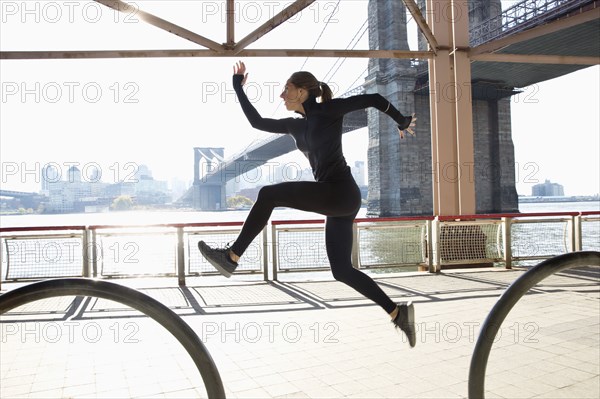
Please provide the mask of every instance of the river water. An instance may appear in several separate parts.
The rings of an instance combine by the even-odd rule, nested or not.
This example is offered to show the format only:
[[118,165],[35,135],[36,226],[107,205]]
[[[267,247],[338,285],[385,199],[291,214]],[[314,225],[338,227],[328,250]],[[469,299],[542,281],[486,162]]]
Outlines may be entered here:
[[[172,211],[158,210],[156,211],[136,211],[93,213],[62,214],[46,215],[4,215],[0,217],[0,227],[62,226],[89,225],[136,225],[159,224],[194,223],[233,221],[243,222],[248,214],[248,210],[238,211],[208,212],[184,211]],[[600,211],[600,201],[592,201],[588,202],[536,203],[520,203],[519,208],[522,213],[559,212]],[[270,220],[324,219],[321,215],[290,209],[275,209]],[[365,217],[367,209],[362,207],[357,217]]]

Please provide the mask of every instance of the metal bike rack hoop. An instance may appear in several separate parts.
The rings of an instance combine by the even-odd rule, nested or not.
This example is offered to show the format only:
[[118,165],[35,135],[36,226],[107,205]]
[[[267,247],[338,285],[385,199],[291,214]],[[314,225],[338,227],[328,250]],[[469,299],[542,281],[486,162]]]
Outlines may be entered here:
[[488,315],[483,324],[471,359],[468,384],[468,398],[473,399],[484,398],[484,383],[487,364],[491,348],[496,335],[507,315],[516,303],[533,287],[542,280],[551,275],[567,269],[583,266],[600,266],[600,252],[590,251],[582,251],[557,256],[542,262],[525,273],[511,284],[498,300]]
[[171,333],[183,346],[192,358],[200,373],[205,385],[209,398],[225,398],[224,388],[220,375],[212,358],[204,345],[192,328],[170,309],[158,301],[134,289],[113,283],[103,281],[79,278],[63,278],[33,283],[10,291],[0,296],[0,315],[14,308],[34,301],[53,297],[74,295],[97,297],[118,302],[140,311],[157,322]]

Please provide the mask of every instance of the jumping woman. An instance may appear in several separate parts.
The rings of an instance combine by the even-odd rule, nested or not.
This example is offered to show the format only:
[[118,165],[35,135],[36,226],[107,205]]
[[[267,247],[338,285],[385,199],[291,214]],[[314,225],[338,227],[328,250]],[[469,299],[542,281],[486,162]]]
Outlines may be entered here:
[[210,248],[203,240],[198,243],[201,254],[222,274],[229,278],[237,267],[240,258],[254,239],[266,225],[275,207],[287,207],[326,215],[325,237],[327,254],[334,279],[348,285],[383,308],[390,316],[393,324],[405,333],[412,348],[416,345],[414,316],[414,307],[411,302],[399,304],[394,303],[368,275],[354,268],[351,262],[353,239],[353,221],[361,205],[361,194],[342,153],[342,134],[343,116],[352,111],[373,107],[391,117],[396,122],[401,139],[405,131],[413,135],[416,118],[403,116],[392,104],[379,94],[367,94],[332,100],[332,92],[328,85],[317,80],[311,73],[302,71],[293,73],[286,83],[281,95],[287,110],[301,114],[300,118],[271,119],[261,117],[242,89],[248,76],[244,62],[238,62],[234,67],[233,86],[245,115],[254,128],[272,133],[289,134],[294,138],[297,147],[309,159],[315,182],[301,181],[280,183],[263,187],[259,192],[256,202],[251,209],[239,235],[233,245],[222,248]]

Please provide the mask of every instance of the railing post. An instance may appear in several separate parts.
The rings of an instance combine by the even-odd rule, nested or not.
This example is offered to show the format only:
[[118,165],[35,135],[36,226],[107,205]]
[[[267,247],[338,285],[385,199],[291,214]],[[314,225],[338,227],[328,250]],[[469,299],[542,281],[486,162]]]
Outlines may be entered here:
[[503,239],[503,243],[504,247],[503,249],[504,255],[505,269],[512,269],[512,253],[511,232],[511,228],[512,218],[508,217],[502,217]]
[[272,267],[273,267],[272,271],[272,275],[273,281],[277,281],[278,256],[276,227],[275,225],[271,225],[272,237],[272,242],[271,240],[272,248]]
[[178,286],[186,286],[185,275],[185,263],[184,240],[184,229],[180,225],[177,229],[177,266]]
[[[91,233],[91,267],[92,277],[96,278],[98,274],[97,261],[98,257],[97,248],[97,230],[92,228]],[[88,252],[89,254],[89,249]]]
[[2,289],[2,285],[3,273],[2,269],[3,255],[2,238],[0,235],[0,292]]
[[574,216],[573,221],[574,219],[573,225],[574,223],[573,232],[574,236],[573,243],[574,241],[574,246],[573,250],[577,252],[582,251],[583,245],[582,241],[583,237],[582,232],[582,218],[581,213],[576,216]]
[[263,271],[264,281],[268,281],[268,268],[269,264],[268,260],[269,256],[268,245],[268,226],[269,225],[265,226],[262,232],[263,250]]
[[89,238],[90,232],[88,227],[86,226],[82,233],[82,246],[83,244],[82,253],[82,276],[87,278],[91,277],[90,267],[89,244],[90,240]]
[[436,267],[434,266],[433,251],[434,246],[433,245],[433,231],[432,220],[426,220],[426,249],[427,257],[428,271],[431,273],[436,273]]
[[352,255],[351,261],[353,266],[355,269],[359,269],[360,267],[359,244],[358,235],[358,224],[355,222],[353,222],[353,230],[352,228],[353,234]]
[[576,230],[575,221],[575,216],[572,215],[568,220],[567,223],[567,239],[568,247],[566,248],[566,252],[572,252],[576,251],[576,237],[575,228]]
[[437,215],[432,222],[432,248],[433,268],[434,272],[441,272],[441,261],[440,238],[440,221]]

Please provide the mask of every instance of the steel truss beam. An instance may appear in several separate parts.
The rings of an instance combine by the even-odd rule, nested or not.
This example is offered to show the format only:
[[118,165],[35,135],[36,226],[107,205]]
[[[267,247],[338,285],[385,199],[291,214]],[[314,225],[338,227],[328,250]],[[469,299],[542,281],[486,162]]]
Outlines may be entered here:
[[[142,10],[136,9],[136,17],[138,17],[145,22],[183,38],[215,51],[221,51],[225,50],[224,46],[207,38],[179,26]],[[134,7],[120,0],[95,0],[95,1],[119,12],[129,13]]]
[[76,59],[99,58],[149,58],[172,57],[230,57],[234,56],[247,57],[335,57],[358,58],[377,58],[430,59],[434,56],[432,52],[424,51],[384,50],[350,50],[322,49],[318,50],[312,49],[271,49],[243,50],[236,54],[233,50],[218,52],[210,50],[190,50],[182,49],[180,50],[109,50],[87,51],[12,51],[0,52],[0,59]]

